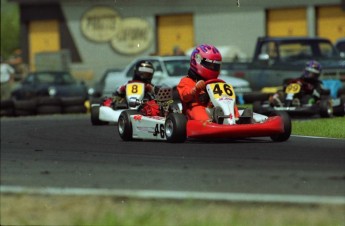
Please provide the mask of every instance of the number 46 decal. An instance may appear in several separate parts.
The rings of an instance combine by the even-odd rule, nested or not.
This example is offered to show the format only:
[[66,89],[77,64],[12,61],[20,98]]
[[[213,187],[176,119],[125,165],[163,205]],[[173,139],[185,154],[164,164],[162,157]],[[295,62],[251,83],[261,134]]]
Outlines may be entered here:
[[235,96],[235,94],[231,85],[224,83],[212,83],[214,84],[210,84],[215,99],[222,97],[220,96],[228,96],[234,98]]
[[154,134],[153,132],[153,136],[158,136],[156,135],[160,134],[160,137],[163,138],[165,137],[165,129],[163,124],[156,124]]

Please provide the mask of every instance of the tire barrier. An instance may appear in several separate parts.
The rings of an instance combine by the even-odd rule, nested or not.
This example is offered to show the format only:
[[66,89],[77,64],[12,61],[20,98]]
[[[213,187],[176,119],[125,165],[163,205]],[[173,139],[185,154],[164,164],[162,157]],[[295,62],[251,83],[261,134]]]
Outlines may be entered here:
[[0,104],[0,117],[6,116],[9,117],[14,116],[14,104],[12,100],[2,100]]
[[75,113],[85,113],[87,112],[87,108],[85,106],[85,99],[77,97],[63,97],[65,98],[61,98],[62,113],[64,114]]
[[0,117],[15,117],[24,116],[39,115],[62,114],[78,114],[87,113],[87,108],[85,105],[85,98],[79,97],[36,97],[38,98],[27,100],[14,100],[16,99],[1,100],[0,108]]

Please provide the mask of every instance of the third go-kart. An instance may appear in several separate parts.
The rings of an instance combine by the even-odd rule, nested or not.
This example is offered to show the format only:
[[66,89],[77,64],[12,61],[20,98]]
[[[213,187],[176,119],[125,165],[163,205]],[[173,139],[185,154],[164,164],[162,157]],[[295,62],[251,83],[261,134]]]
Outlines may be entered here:
[[148,95],[145,91],[145,84],[138,82],[135,82],[126,84],[126,97],[123,103],[114,102],[111,97],[105,98],[102,103],[98,104],[91,104],[91,121],[92,125],[105,125],[111,123],[117,123],[119,116],[123,110],[128,109],[135,110],[133,109],[138,109],[139,106],[128,106],[128,103],[132,100],[138,101],[142,101]]
[[269,114],[275,111],[283,111],[288,113],[293,116],[301,116],[320,115],[320,117],[327,118],[335,116],[344,116],[344,97],[333,98],[328,94],[330,94],[329,90],[325,90],[321,95],[320,99],[316,99],[313,95],[309,95],[305,94],[302,84],[297,81],[288,84],[284,92],[283,91],[279,91],[282,100],[277,100],[273,104],[267,100],[265,101],[255,101],[253,104],[253,111],[263,114]]
[[[152,116],[143,114],[137,110],[126,110],[120,113],[118,124],[118,131],[121,138],[125,141],[136,139],[149,140],[162,140],[174,143],[177,142],[183,142],[190,138],[233,138],[238,139],[252,137],[262,137],[269,136],[273,141],[280,142],[288,140],[291,133],[291,121],[289,115],[284,112],[273,113],[271,116],[267,116],[252,112],[251,109],[239,110],[240,117],[236,120],[235,115],[235,103],[236,97],[232,86],[219,79],[211,80],[206,83],[206,91],[210,100],[207,110],[211,120],[207,121],[192,120],[187,118],[180,110],[175,107],[161,107],[159,115]],[[167,106],[167,102],[156,96],[155,99],[159,106],[163,105]]]

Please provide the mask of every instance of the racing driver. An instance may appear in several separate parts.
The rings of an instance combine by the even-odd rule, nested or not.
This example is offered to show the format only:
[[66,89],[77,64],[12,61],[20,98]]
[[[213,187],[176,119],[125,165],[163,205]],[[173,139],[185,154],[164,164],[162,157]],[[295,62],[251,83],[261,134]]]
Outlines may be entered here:
[[151,82],[153,77],[154,72],[154,68],[151,62],[150,62],[146,60],[141,60],[143,61],[140,61],[135,65],[133,78],[125,84],[121,86],[115,91],[113,100],[120,103],[124,101],[126,94],[126,86],[128,83],[141,82],[145,83],[145,93],[153,93],[154,91],[154,86]]
[[[217,79],[220,73],[222,58],[221,54],[215,46],[206,44],[203,44],[196,47],[193,51],[191,55],[190,62],[190,67],[187,76],[183,77],[180,81],[177,87],[178,92],[183,106],[183,113],[187,115],[188,119],[207,121],[211,119],[210,118],[206,111],[206,107],[208,106],[209,102],[209,98],[205,92],[205,81],[213,79]],[[235,107],[235,117],[239,118],[237,107]]]
[[322,71],[322,66],[318,61],[312,60],[307,62],[301,77],[290,80],[287,85],[285,83],[283,90],[279,91],[268,99],[271,105],[277,106],[281,106],[284,98],[284,92],[288,84],[293,83],[297,83],[300,84],[304,94],[302,101],[304,103],[308,103],[312,104],[316,101],[320,99],[321,94],[327,93],[322,84],[322,81],[318,79]]

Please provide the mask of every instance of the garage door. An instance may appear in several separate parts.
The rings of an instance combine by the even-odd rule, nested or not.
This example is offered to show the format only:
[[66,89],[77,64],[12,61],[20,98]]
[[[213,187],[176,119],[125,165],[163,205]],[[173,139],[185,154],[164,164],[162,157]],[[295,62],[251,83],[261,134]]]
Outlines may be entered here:
[[272,9],[267,11],[267,35],[270,36],[307,36],[307,31],[306,8],[294,8],[292,9]]
[[59,26],[59,22],[56,20],[43,20],[41,21],[31,21],[29,25],[29,43],[30,65],[30,69],[35,71],[35,54],[40,52],[55,51],[60,50],[60,43]]
[[327,7],[319,7],[317,11],[317,32],[318,36],[323,37],[329,38],[331,41],[335,42],[338,38],[345,37],[345,11],[342,10],[340,6],[331,6]]
[[173,50],[177,45],[184,51],[194,46],[194,39],[193,18],[193,14],[182,14],[184,15],[179,15],[157,16],[157,30],[158,38],[157,36],[158,44],[158,54],[163,55],[169,55],[173,54]]

